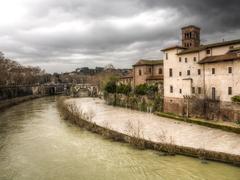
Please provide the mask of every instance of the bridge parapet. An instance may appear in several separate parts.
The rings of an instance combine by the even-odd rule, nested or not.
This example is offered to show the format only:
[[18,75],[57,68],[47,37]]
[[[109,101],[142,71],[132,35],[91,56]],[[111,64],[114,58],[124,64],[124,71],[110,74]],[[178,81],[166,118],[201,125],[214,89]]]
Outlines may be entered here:
[[70,95],[73,97],[96,97],[98,94],[98,87],[96,85],[86,84],[75,84],[77,85],[72,85],[71,89],[70,90]]

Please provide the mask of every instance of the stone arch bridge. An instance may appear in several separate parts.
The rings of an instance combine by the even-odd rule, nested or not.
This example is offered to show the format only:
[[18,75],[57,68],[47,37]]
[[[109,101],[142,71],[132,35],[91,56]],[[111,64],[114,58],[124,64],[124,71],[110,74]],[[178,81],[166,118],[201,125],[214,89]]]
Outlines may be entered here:
[[98,96],[99,91],[97,86],[96,85],[88,84],[74,84],[76,85],[72,85],[70,89],[70,95],[73,97],[94,97]]

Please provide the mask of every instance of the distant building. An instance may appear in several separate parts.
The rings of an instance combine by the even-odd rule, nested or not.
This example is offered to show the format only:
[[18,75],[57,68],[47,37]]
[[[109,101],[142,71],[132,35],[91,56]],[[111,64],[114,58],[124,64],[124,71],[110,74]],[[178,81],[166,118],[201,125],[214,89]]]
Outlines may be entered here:
[[163,84],[163,60],[140,60],[135,64],[133,66],[133,82],[134,86],[135,86],[146,83],[154,83]]
[[104,68],[102,67],[97,67],[94,69],[92,69],[88,67],[84,67],[80,68],[77,68],[75,71],[75,73],[82,75],[94,75],[100,73],[104,71]]
[[133,68],[131,74],[124,76],[120,78],[120,82],[124,84],[130,84],[133,88],[137,86],[138,85],[147,83],[148,84],[157,84],[159,88],[159,89],[162,93],[163,85],[163,60],[139,60],[135,65],[134,63]]
[[204,45],[200,45],[200,28],[193,26],[188,26],[183,28],[182,29],[182,44],[180,47],[179,45],[163,49],[164,55],[164,111],[169,112],[173,112],[181,115],[186,114],[204,116],[213,119],[219,119],[229,120],[240,119],[240,112],[237,106],[231,103],[231,97],[240,94],[240,39],[238,40],[228,41]]

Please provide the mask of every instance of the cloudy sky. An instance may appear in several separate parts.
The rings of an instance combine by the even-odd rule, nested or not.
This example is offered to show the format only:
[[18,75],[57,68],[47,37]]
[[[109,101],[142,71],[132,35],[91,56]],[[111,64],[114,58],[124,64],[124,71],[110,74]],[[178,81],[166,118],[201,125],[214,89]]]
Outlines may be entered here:
[[49,72],[58,72],[71,71],[78,67],[87,66],[91,67],[100,66],[104,66],[110,63],[119,68],[128,68],[140,58],[151,59],[160,59],[162,56],[160,49],[167,46],[180,43],[180,28],[186,25],[193,24],[202,27],[202,42],[203,44],[225,40],[240,39],[240,0],[10,0],[4,1],[2,0],[0,4],[0,51],[4,52],[5,56],[12,58],[25,65],[39,66]]

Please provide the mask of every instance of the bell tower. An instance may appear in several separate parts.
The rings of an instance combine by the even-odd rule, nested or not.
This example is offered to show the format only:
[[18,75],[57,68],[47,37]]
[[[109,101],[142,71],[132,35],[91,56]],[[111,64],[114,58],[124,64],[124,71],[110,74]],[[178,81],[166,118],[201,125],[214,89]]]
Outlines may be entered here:
[[192,48],[199,47],[200,45],[200,28],[192,25],[184,27],[182,29],[182,46],[186,48]]

